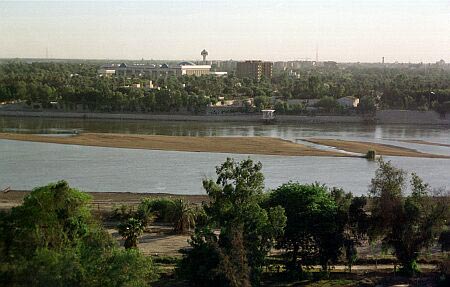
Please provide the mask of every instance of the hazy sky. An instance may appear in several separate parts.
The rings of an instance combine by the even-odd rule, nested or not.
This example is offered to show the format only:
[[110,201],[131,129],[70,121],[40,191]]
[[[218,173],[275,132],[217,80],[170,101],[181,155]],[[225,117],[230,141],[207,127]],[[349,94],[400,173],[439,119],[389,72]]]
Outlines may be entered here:
[[201,59],[200,52],[203,48],[208,50],[210,59],[237,59],[290,60],[308,58],[314,59],[318,46],[319,60],[379,62],[384,55],[387,62],[434,62],[440,59],[450,62],[450,0],[299,0],[295,1],[279,0],[222,0],[218,1],[180,0],[123,2],[109,1],[56,1],[44,2],[0,1],[0,58],[23,57],[45,57],[47,48],[49,57],[53,58],[146,59]]

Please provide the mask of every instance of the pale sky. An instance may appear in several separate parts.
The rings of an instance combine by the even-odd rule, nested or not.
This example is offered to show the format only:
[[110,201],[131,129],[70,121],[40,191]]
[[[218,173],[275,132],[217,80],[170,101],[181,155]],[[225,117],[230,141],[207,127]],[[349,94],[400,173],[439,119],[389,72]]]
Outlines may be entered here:
[[45,58],[47,49],[50,58],[104,59],[177,59],[194,60],[201,59],[200,52],[205,48],[209,53],[208,59],[227,60],[259,59],[275,61],[284,60],[314,59],[318,47],[319,60],[332,60],[340,62],[380,62],[383,55],[387,62],[435,62],[442,59],[450,63],[450,0],[299,0],[295,1],[279,0],[230,0],[208,1],[202,0],[128,1],[51,1],[47,2],[33,1],[0,1],[0,58],[30,57]]

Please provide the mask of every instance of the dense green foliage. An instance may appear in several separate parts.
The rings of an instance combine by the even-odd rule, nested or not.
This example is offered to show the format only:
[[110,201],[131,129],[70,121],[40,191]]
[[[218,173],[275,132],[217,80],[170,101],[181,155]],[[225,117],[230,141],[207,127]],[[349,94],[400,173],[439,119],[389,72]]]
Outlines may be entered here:
[[353,198],[351,194],[346,194],[340,189],[329,190],[325,186],[317,184],[305,185],[291,182],[281,186],[270,194],[266,204],[270,206],[280,206],[284,208],[287,218],[287,225],[284,233],[278,240],[277,247],[286,250],[286,268],[294,275],[301,275],[305,266],[320,264],[324,271],[328,271],[329,264],[337,262],[344,248],[347,253],[350,265],[356,254],[355,246],[365,232],[363,228],[366,218],[363,209],[366,201],[362,198]]
[[34,189],[30,194],[26,196],[22,205],[15,207],[8,213],[2,214],[0,224],[0,284],[11,286],[147,286],[150,281],[156,277],[155,269],[150,258],[145,257],[137,251],[127,251],[118,249],[112,238],[91,216],[88,204],[90,197],[86,194],[69,187],[66,182],[62,181],[57,183]]
[[150,221],[154,219],[157,221],[172,224],[174,232],[180,234],[185,233],[195,226],[196,222],[197,214],[202,211],[195,208],[188,202],[181,199],[157,198],[158,199],[146,198],[141,201],[141,202],[135,215],[130,215],[131,218],[133,216],[139,219],[144,227]]
[[283,98],[290,98],[309,99],[329,97],[326,103],[327,108],[332,108],[331,100],[347,96],[353,96],[361,99],[360,111],[365,112],[372,112],[376,105],[383,109],[415,109],[424,110],[434,108],[443,112],[446,102],[450,101],[450,71],[438,68],[427,67],[417,68],[389,68],[360,66],[356,65],[337,68],[315,68],[298,70],[299,78],[294,78],[282,73],[271,81]]
[[131,217],[126,220],[126,221],[121,223],[119,226],[118,230],[120,235],[124,238],[124,245],[125,249],[136,248],[137,248],[138,237],[142,234],[144,230],[144,226],[142,222],[138,219],[136,219]]
[[417,175],[412,174],[410,184],[412,192],[409,196],[404,196],[406,185],[406,173],[402,170],[394,167],[390,163],[380,160],[378,169],[375,176],[372,180],[371,188],[370,192],[373,197],[374,204],[371,209],[372,217],[372,221],[370,226],[372,238],[382,238],[384,244],[393,249],[395,255],[402,265],[402,270],[407,274],[413,274],[419,270],[416,261],[421,250],[430,246],[438,237],[444,226],[445,222],[449,217],[449,205],[448,196],[433,196],[428,185],[424,183]]
[[[368,236],[371,241],[379,240],[392,251],[400,263],[405,274],[412,275],[418,272],[417,260],[421,252],[438,240],[444,250],[449,248],[448,224],[450,216],[448,195],[431,191],[430,187],[413,173],[408,184],[408,173],[381,159],[369,190],[370,205],[364,196],[356,197],[337,188],[328,188],[324,185],[289,182],[272,191],[264,193],[264,177],[261,171],[262,165],[249,159],[238,162],[228,159],[216,169],[217,179],[204,179],[203,185],[210,199],[200,208],[195,208],[181,199],[161,198],[142,200],[136,211],[126,207],[116,209],[115,216],[122,221],[118,228],[125,241],[125,249],[119,249],[113,239],[91,215],[89,207],[90,196],[71,188],[63,181],[35,189],[24,198],[23,204],[0,214],[0,285],[11,286],[148,286],[157,275],[151,258],[143,256],[137,248],[138,239],[149,222],[157,220],[172,224],[175,232],[184,233],[195,224],[195,231],[190,240],[191,249],[186,251],[177,269],[179,275],[188,281],[191,286],[259,286],[264,265],[268,266],[266,258],[271,248],[277,248],[283,253],[286,270],[290,276],[303,277],[311,266],[319,264],[325,272],[329,272],[329,266],[345,260],[350,269],[357,259],[356,247]],[[448,281],[448,258],[441,263],[443,284]],[[407,187],[412,191],[407,196]]]
[[211,201],[204,206],[207,219],[207,224],[196,229],[191,241],[192,251],[188,252],[181,264],[181,272],[190,282],[194,286],[241,286],[258,285],[267,254],[273,245],[275,237],[282,234],[286,219],[282,208],[278,206],[266,210],[261,205],[263,197],[263,176],[261,172],[261,163],[254,164],[250,159],[237,162],[228,158],[226,162],[216,168],[217,180],[204,180],[203,185]]
[[[134,83],[147,84],[150,77],[127,78],[123,77],[101,77],[96,74],[97,65],[85,63],[80,64],[70,63],[33,63],[11,62],[0,65],[0,102],[21,101],[40,104],[43,108],[52,108],[51,102],[57,102],[65,110],[99,111],[104,112],[180,112],[195,113],[204,112],[207,103],[216,103],[221,96],[227,99],[243,99],[252,97],[258,110],[274,105],[278,113],[290,113],[295,114],[308,112],[303,104],[288,104],[287,99],[322,99],[319,103],[325,113],[343,113],[343,109],[337,104],[336,99],[347,96],[353,96],[361,99],[359,112],[372,113],[376,108],[415,109],[423,110],[434,109],[440,112],[450,111],[450,71],[435,67],[419,68],[389,68],[354,66],[343,66],[332,68],[307,68],[297,71],[300,76],[296,77],[281,72],[270,80],[264,79],[258,82],[250,79],[239,79],[231,74],[225,77],[204,76],[200,77],[188,76],[162,78],[155,80],[155,85],[161,89],[145,89],[128,87]],[[270,97],[276,97],[279,101],[273,102]]]

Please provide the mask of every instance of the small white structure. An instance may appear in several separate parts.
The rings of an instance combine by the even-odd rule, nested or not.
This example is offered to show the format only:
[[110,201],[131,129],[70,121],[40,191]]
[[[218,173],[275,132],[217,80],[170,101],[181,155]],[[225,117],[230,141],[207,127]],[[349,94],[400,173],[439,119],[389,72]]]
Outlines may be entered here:
[[276,111],[272,109],[268,109],[266,110],[262,110],[263,116],[263,120],[267,121],[272,120],[275,118],[274,112]]

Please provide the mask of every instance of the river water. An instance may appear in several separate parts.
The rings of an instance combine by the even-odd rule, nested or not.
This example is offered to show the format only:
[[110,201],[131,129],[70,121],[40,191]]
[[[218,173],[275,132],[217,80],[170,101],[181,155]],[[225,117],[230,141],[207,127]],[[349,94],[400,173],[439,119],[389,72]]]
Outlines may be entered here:
[[[66,145],[0,140],[0,189],[9,186],[13,189],[28,189],[62,179],[67,180],[72,186],[88,191],[103,191],[158,192],[181,194],[203,194],[202,179],[214,176],[214,167],[222,162],[228,157],[243,159],[246,155],[165,151],[140,150]],[[417,149],[422,151],[450,155],[450,148],[403,143],[397,140],[415,139],[439,143],[450,144],[450,128],[439,126],[374,126],[341,124],[291,125],[270,125],[239,123],[150,122],[142,121],[122,121],[55,119],[17,118],[0,117],[0,132],[46,133],[58,133],[62,134],[75,130],[87,132],[102,132],[197,136],[266,136],[277,137],[294,141],[309,137],[321,137],[362,140],[393,144]],[[356,194],[366,194],[377,163],[358,158],[313,157],[296,157],[252,155],[251,158],[262,162],[266,188],[274,188],[290,180],[305,183],[319,182],[332,186],[341,187]],[[414,171],[436,188],[450,188],[450,160],[397,157],[385,157],[396,165],[408,171]]]

